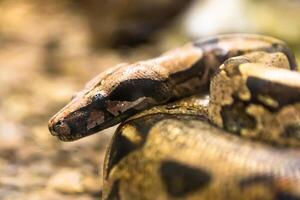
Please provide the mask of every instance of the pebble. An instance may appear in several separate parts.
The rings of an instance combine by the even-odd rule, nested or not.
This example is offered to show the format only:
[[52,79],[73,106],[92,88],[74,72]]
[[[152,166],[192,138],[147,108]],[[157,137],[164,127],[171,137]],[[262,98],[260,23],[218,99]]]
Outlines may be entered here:
[[76,193],[80,193],[84,192],[83,178],[83,174],[78,170],[70,168],[65,168],[60,170],[51,177],[48,183],[48,187],[57,191],[64,193],[71,193],[69,194]]

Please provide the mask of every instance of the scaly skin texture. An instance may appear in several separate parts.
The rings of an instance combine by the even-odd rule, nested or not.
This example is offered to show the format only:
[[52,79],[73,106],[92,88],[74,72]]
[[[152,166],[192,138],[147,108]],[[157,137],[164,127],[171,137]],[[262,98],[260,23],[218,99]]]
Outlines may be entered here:
[[73,100],[54,116],[49,122],[49,131],[63,141],[69,141],[78,139],[92,134],[114,125],[143,110],[177,99],[185,97],[201,92],[207,92],[209,87],[210,78],[218,69],[221,64],[229,58],[251,52],[261,51],[268,52],[282,52],[287,56],[291,69],[296,69],[296,63],[293,55],[289,48],[281,41],[273,38],[259,35],[239,34],[233,34],[207,38],[197,42],[189,44],[177,49],[168,52],[156,58],[131,64],[121,64],[100,74],[91,81],[81,92],[77,93]]
[[[263,36],[238,34],[221,36],[200,41],[166,53],[157,58],[132,64],[122,64],[97,76],[64,108],[49,121],[49,128],[52,134],[65,141],[74,140],[94,133],[122,121],[114,135],[107,151],[104,166],[104,180],[103,199],[108,200],[188,199],[218,200],[239,199],[254,200],[300,200],[300,73],[295,71],[296,63],[292,54],[285,44],[275,39]],[[152,107],[184,97],[188,98],[164,105]],[[195,94],[199,95],[187,97]]]
[[[300,146],[300,74],[287,70],[290,66],[282,53],[268,54],[262,53],[252,53],[247,55],[229,59],[221,66],[218,74],[211,79],[210,96],[209,119],[218,126],[230,132],[246,137],[289,146]],[[272,67],[283,68],[281,69],[275,69]]]
[[[209,96],[194,96],[169,104],[152,108],[130,118],[118,128],[107,151],[104,166],[104,182],[103,199],[125,200],[138,199],[149,200],[153,199],[164,200],[168,199],[203,200],[296,200],[300,199],[300,140],[299,136],[300,124],[300,73],[290,71],[288,61],[283,53],[272,53],[256,52],[230,59],[221,66],[219,72],[212,78]],[[229,132],[214,127],[211,123],[223,128]]]
[[115,134],[105,161],[105,175],[103,195],[103,199],[126,200],[142,199],[147,200],[185,199],[210,200],[259,200],[294,200],[300,198],[300,154],[299,149],[284,149],[245,140],[235,135],[231,135],[204,122],[187,115],[157,114],[136,119],[125,124]]

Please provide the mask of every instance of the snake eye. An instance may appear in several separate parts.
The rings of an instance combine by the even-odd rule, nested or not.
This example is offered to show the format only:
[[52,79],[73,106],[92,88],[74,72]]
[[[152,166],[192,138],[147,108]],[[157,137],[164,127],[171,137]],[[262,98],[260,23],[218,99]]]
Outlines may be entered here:
[[102,94],[98,93],[99,94],[95,94],[92,98],[93,101],[97,101],[100,102],[104,100],[104,96]]

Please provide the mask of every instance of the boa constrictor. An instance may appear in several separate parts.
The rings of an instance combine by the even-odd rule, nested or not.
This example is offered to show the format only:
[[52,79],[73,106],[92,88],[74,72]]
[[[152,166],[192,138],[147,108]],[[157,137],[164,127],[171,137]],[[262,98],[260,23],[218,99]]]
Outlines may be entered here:
[[297,65],[292,52],[282,41],[267,36],[246,34],[232,34],[207,38],[168,52],[156,58],[131,64],[121,64],[102,73],[89,82],[83,90],[76,94],[72,100],[49,121],[49,131],[63,141],[71,141],[87,136],[114,125],[123,122],[116,131],[107,151],[104,167],[104,182],[103,199],[110,199],[271,199],[300,199],[300,74],[297,70]]

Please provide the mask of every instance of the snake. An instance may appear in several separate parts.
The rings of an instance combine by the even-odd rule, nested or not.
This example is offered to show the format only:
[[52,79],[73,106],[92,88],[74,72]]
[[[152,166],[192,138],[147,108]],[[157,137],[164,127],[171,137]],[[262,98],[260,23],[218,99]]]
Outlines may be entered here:
[[108,146],[104,163],[103,199],[160,199],[232,199],[295,200],[300,198],[300,77],[294,55],[290,49],[283,41],[269,36],[253,34],[226,34],[202,39],[169,51],[155,58],[134,63],[122,63],[103,72],[87,83],[83,90],[75,94],[70,102],[49,120],[48,126],[51,134],[63,141],[72,141],[98,132],[121,122]]

